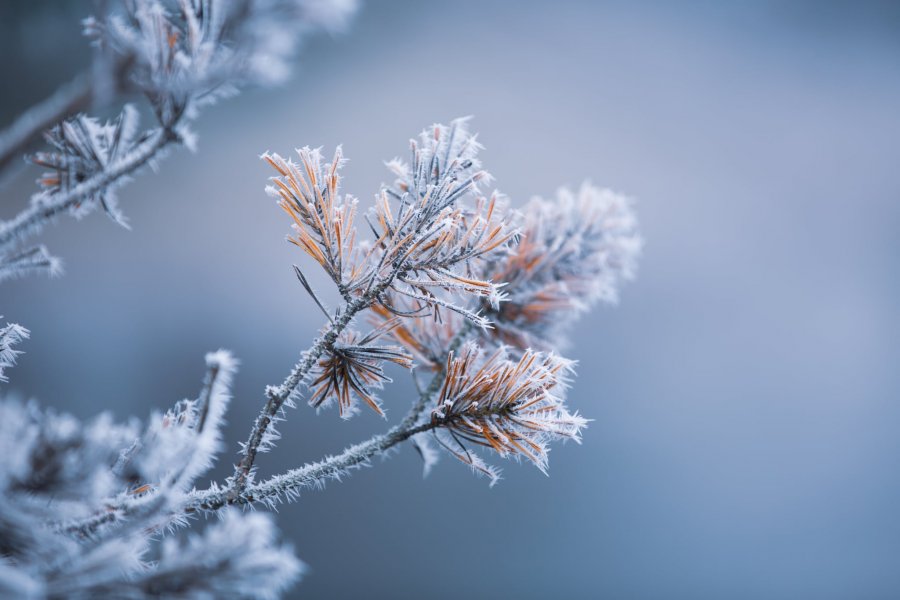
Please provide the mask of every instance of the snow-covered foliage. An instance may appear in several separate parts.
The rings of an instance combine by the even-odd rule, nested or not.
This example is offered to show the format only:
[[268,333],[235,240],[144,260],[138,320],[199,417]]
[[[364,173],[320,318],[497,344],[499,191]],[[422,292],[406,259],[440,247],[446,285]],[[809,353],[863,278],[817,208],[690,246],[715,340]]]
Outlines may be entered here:
[[15,348],[20,342],[28,338],[30,333],[27,329],[17,324],[8,324],[0,329],[0,382],[6,382],[7,378],[4,373],[4,370],[15,365],[17,356],[22,352]]
[[[11,156],[49,128],[44,137],[50,148],[30,156],[30,162],[49,170],[38,180],[39,191],[33,195],[29,207],[15,217],[0,224],[0,281],[37,272],[58,274],[60,263],[40,247],[22,250],[21,245],[59,215],[68,213],[79,218],[99,206],[116,222],[124,226],[127,222],[117,206],[115,190],[145,166],[154,167],[169,149],[180,144],[195,150],[197,142],[190,125],[202,108],[249,85],[268,85],[282,82],[290,72],[288,66],[302,38],[317,30],[335,31],[343,27],[356,9],[357,0],[115,0],[97,5],[107,11],[84,20],[84,31],[96,48],[94,65],[82,79],[85,84],[66,87],[42,104],[21,118],[0,135],[0,172],[10,164]],[[157,121],[141,129],[136,108],[120,99],[142,95]],[[120,115],[104,124],[80,111],[106,106],[121,107]]]
[[[68,192],[83,182],[102,173],[145,139],[136,139],[138,124],[137,110],[131,105],[126,105],[118,117],[113,121],[103,124],[85,115],[80,115],[56,125],[44,135],[53,150],[36,153],[32,158],[33,163],[49,170],[37,182],[48,196]],[[127,227],[127,223],[118,208],[114,192],[114,182],[109,185],[96,190],[74,205],[71,212],[76,216],[82,216],[99,205],[117,224]]]
[[[410,142],[409,163],[396,158],[387,164],[396,181],[381,188],[367,211],[341,190],[342,148],[327,162],[319,149],[300,148],[296,162],[271,152],[261,155],[276,172],[266,190],[290,219],[289,240],[330,277],[342,301],[331,310],[317,297],[300,266],[293,266],[299,282],[326,319],[322,329],[280,385],[269,385],[232,476],[201,489],[195,487],[223,450],[221,431],[236,361],[224,350],[207,355],[207,371],[200,394],[140,423],[115,424],[107,414],[85,423],[0,394],[0,596],[31,598],[277,598],[304,570],[288,548],[278,545],[273,524],[266,515],[242,513],[236,507],[296,500],[303,489],[319,489],[408,440],[422,458],[426,475],[443,451],[496,482],[500,475],[491,458],[525,459],[547,474],[550,443],[579,438],[588,421],[565,402],[574,362],[557,355],[570,324],[599,300],[614,302],[622,283],[633,276],[641,246],[631,202],[623,196],[585,184],[575,193],[562,189],[553,201],[536,199],[519,212],[495,189],[477,157],[481,146],[463,118],[446,125],[434,125]],[[127,0],[85,25],[98,48],[99,89],[143,94],[158,122],[140,132],[136,110],[127,104],[116,119],[103,123],[82,114],[65,116],[44,135],[50,147],[31,159],[46,170],[29,208],[0,226],[0,281],[33,272],[59,272],[59,263],[41,245],[21,251],[20,243],[62,212],[80,216],[98,207],[124,227],[114,196],[116,188],[173,144],[194,145],[188,125],[201,107],[244,86],[282,80],[298,32],[341,26],[355,5],[351,0]],[[411,372],[419,393],[403,419],[384,433],[316,461],[257,482],[256,456],[273,449],[280,435],[275,426],[302,400],[315,408],[337,405],[340,416],[348,419],[364,404],[382,416],[397,400],[376,397],[398,366]],[[0,383],[17,358],[28,330],[11,323],[0,329]],[[217,512],[222,519],[197,534],[177,537],[193,516]]]
[[136,422],[120,425],[104,414],[85,424],[68,415],[39,410],[33,402],[25,404],[8,396],[0,398],[0,596],[12,598],[143,598],[170,597],[195,598],[275,598],[302,573],[302,565],[288,548],[277,544],[272,522],[267,516],[226,511],[222,520],[182,543],[174,539],[176,527],[187,523],[187,493],[210,466],[220,447],[219,435],[235,362],[226,351],[207,355],[207,377],[198,399],[183,400],[164,414],[152,416],[143,431]]
[[[483,193],[479,186],[492,180],[478,160],[479,144],[463,118],[448,125],[433,125],[411,142],[411,163],[395,159],[387,163],[397,180],[381,189],[366,216],[372,239],[366,241],[355,226],[358,200],[340,193],[340,171],[345,161],[341,147],[327,164],[318,150],[298,149],[299,163],[268,152],[261,157],[277,171],[267,191],[291,218],[292,234],[287,238],[327,272],[346,303],[329,312],[311,289],[300,268],[295,266],[300,282],[328,319],[322,333],[282,385],[274,388],[243,449],[244,457],[236,472],[230,502],[244,495],[259,497],[252,470],[256,450],[268,451],[276,437],[270,425],[285,418],[284,406],[294,406],[301,381],[311,389],[310,404],[317,407],[335,401],[343,417],[350,417],[356,397],[383,414],[370,389],[387,381],[382,366],[390,361],[408,367],[414,360],[434,374],[433,383],[404,420],[408,428],[393,434],[416,435],[416,447],[426,459],[421,432],[430,431],[443,449],[496,481],[497,473],[463,443],[528,459],[546,473],[548,443],[561,438],[577,439],[587,421],[565,407],[564,395],[572,363],[551,352],[563,344],[566,327],[598,300],[615,301],[620,283],[633,277],[642,244],[629,198],[584,184],[576,194],[562,188],[554,201],[535,199],[520,214],[496,191]],[[356,314],[366,310],[375,329],[366,336],[346,329]],[[367,461],[365,449],[356,449],[337,462],[355,465]],[[366,344],[388,333],[404,350]],[[310,471],[295,472],[293,481],[307,486]],[[290,495],[283,480],[276,485],[279,494]],[[452,352],[467,340],[459,356]]]

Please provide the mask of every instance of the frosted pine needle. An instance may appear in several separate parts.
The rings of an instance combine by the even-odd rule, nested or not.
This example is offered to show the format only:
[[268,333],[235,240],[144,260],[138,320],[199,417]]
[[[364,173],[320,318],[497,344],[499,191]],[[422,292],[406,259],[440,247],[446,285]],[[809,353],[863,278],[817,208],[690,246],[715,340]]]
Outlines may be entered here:
[[357,399],[361,400],[379,415],[385,416],[380,403],[373,390],[382,388],[384,383],[392,381],[384,372],[382,363],[389,362],[408,368],[412,368],[412,357],[397,346],[381,346],[372,344],[399,324],[395,318],[365,336],[353,331],[345,331],[331,349],[319,361],[317,367],[312,374],[312,382],[308,385],[313,391],[309,401],[310,406],[319,407],[337,401],[341,418],[348,418],[356,412]]
[[588,422],[576,413],[570,413],[564,404],[564,393],[572,366],[572,362],[554,355],[526,350],[518,361],[510,361],[503,347],[487,357],[477,345],[470,343],[463,348],[458,357],[451,354],[447,361],[445,381],[432,412],[432,422],[448,431],[457,445],[441,444],[449,451],[468,464],[474,464],[470,452],[462,442],[468,442],[492,449],[502,456],[514,455],[527,458],[546,474],[548,441],[565,438],[580,440],[580,432]]
[[289,237],[289,241],[302,249],[321,266],[345,295],[359,286],[363,270],[362,261],[356,250],[356,230],[354,224],[357,202],[354,198],[339,196],[339,171],[344,162],[341,148],[337,147],[332,162],[324,165],[320,151],[305,147],[299,150],[300,164],[287,160],[276,154],[264,154],[263,158],[279,173],[270,179],[274,185],[267,187],[267,192],[278,199],[279,206],[293,219],[294,235]]
[[[373,305],[371,323],[379,325],[392,320],[397,325],[390,329],[389,335],[400,344],[418,360],[430,369],[436,369],[443,366],[447,349],[463,326],[462,317],[452,312],[444,315],[439,319],[423,307],[415,305],[413,301],[408,300],[394,293],[385,293],[382,298],[384,303]],[[399,312],[407,316],[398,320],[393,316]]]
[[[142,139],[137,139],[138,117],[136,109],[127,104],[117,118],[104,124],[82,114],[58,124],[45,134],[45,139],[54,150],[35,153],[30,159],[34,164],[49,169],[37,181],[45,195],[68,192],[83,182],[102,172],[133,149]],[[114,191],[111,186],[100,189],[74,206],[73,213],[80,217],[99,204],[110,218],[120,225],[127,227],[127,223],[117,207]]]

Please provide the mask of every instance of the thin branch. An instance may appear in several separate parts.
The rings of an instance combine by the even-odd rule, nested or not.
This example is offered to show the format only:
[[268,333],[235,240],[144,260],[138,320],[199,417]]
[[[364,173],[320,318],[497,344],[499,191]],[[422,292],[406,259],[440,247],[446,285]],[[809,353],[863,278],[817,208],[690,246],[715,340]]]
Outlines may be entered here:
[[[234,495],[232,489],[215,485],[204,490],[191,492],[184,507],[186,513],[218,510],[231,505],[245,505],[258,502],[269,502],[281,497],[294,498],[300,489],[320,486],[326,479],[339,477],[349,469],[359,465],[417,434],[431,430],[438,425],[430,421],[416,425],[424,408],[439,390],[443,382],[444,372],[443,368],[435,375],[426,390],[421,393],[403,420],[383,434],[377,435],[363,442],[347,448],[339,454],[293,469],[262,482],[246,486],[239,495]],[[148,501],[144,498],[135,500],[129,499],[122,503],[107,506],[104,511],[79,521],[65,524],[62,529],[83,538],[89,538],[100,528],[109,523],[117,522],[127,517],[135,510],[139,510]]]
[[[445,376],[445,360],[441,360],[438,369],[427,387],[419,395],[401,422],[384,433],[347,448],[340,454],[317,461],[272,477],[264,482],[248,485],[236,494],[234,489],[216,487],[193,493],[186,510],[216,510],[227,505],[240,505],[273,500],[279,497],[293,498],[300,489],[319,486],[329,478],[336,478],[346,473],[347,469],[357,466],[417,434],[431,430],[436,426],[433,422],[418,423],[423,412],[442,386]],[[462,345],[471,330],[471,325],[465,323],[448,346],[444,358]]]
[[[446,356],[458,349],[468,336],[472,326],[464,325],[449,344],[443,360],[426,388],[420,392],[402,421],[384,433],[347,448],[337,455],[328,457],[272,477],[262,482],[247,485],[237,494],[233,487],[215,485],[204,490],[191,492],[184,507],[185,513],[215,511],[231,505],[246,505],[256,503],[274,503],[280,498],[292,499],[303,489],[320,487],[328,479],[338,479],[352,468],[365,463],[377,455],[383,453],[417,434],[432,430],[441,424],[430,421],[419,423],[422,413],[440,390],[445,378]],[[101,526],[127,518],[131,512],[140,508],[146,500],[137,501],[131,500],[122,504],[106,506],[105,511],[74,523],[65,524],[64,530],[88,539]],[[216,375],[212,371],[207,376],[200,398],[208,394],[210,378]]]
[[0,224],[0,247],[4,247],[17,241],[20,242],[38,232],[42,226],[60,214],[72,208],[89,197],[113,184],[118,180],[133,173],[155,158],[166,146],[179,140],[177,134],[170,129],[158,129],[145,141],[132,152],[99,173],[67,191],[41,197],[12,219]]
[[231,483],[229,495],[233,498],[239,497],[247,485],[256,456],[274,419],[290,396],[312,369],[321,355],[332,347],[340,334],[359,312],[369,307],[392,282],[394,278],[393,274],[367,292],[346,305],[340,315],[333,319],[324,333],[316,339],[311,347],[301,354],[301,359],[294,366],[288,376],[280,386],[271,386],[266,390],[267,400],[263,409],[255,421],[253,427],[243,450],[243,455],[235,470]]
[[319,486],[328,478],[337,478],[346,473],[347,469],[363,464],[373,457],[408,439],[416,434],[428,431],[438,426],[430,421],[407,428],[402,424],[395,426],[386,433],[374,437],[364,442],[347,448],[341,454],[285,472],[260,483],[249,484],[237,496],[230,490],[223,488],[212,488],[190,494],[186,507],[186,511],[214,511],[229,505],[245,505],[260,502],[275,503],[279,497],[294,498],[300,489]]

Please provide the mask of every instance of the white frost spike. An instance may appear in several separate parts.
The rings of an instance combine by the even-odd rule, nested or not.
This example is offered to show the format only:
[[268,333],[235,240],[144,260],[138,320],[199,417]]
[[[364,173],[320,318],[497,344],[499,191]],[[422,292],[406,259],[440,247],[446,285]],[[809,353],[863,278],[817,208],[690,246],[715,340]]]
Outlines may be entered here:
[[46,274],[52,277],[59,275],[62,271],[62,264],[61,260],[51,255],[42,244],[23,251],[5,255],[0,255],[0,283],[6,280],[33,274]]
[[17,357],[21,354],[21,350],[17,350],[13,347],[29,337],[29,331],[25,328],[13,323],[0,328],[0,382],[7,382],[8,378],[4,375],[4,370],[15,365]]

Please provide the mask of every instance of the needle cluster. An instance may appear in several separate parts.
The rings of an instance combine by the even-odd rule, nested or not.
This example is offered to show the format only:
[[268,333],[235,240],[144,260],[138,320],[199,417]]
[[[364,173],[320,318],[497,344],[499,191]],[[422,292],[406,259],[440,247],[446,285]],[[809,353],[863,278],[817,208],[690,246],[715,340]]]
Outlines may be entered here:
[[496,475],[474,459],[463,441],[491,449],[503,457],[511,455],[525,458],[547,473],[548,442],[558,439],[573,439],[580,442],[580,433],[587,423],[585,419],[567,409],[564,401],[568,378],[573,372],[573,363],[556,355],[526,350],[518,361],[511,360],[505,348],[498,349],[488,355],[474,343],[468,343],[457,358],[452,352],[448,356],[444,383],[435,400],[436,404],[431,413],[432,423],[446,432],[455,444],[441,439],[441,445],[456,457],[476,469],[488,473],[496,482]]

